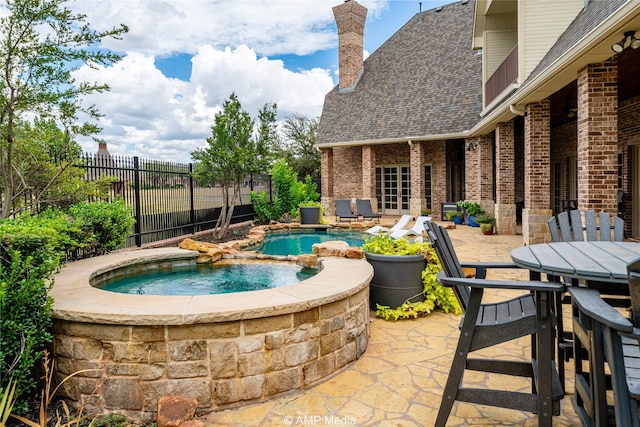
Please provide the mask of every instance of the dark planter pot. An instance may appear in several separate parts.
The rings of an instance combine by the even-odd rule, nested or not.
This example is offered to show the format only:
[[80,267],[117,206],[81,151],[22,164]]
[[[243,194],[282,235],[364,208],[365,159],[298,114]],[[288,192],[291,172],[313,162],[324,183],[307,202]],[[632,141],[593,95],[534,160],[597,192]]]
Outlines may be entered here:
[[415,255],[397,256],[373,254],[365,252],[366,260],[373,266],[374,275],[370,285],[370,307],[375,311],[377,304],[388,306],[394,309],[400,306],[408,299],[412,302],[424,301],[423,286],[421,274],[428,264],[423,255]]
[[320,207],[316,206],[309,206],[307,207],[300,207],[301,223],[304,224],[320,224]]
[[456,217],[453,217],[453,220],[454,224],[461,225],[463,223],[463,219],[458,216],[454,216]]
[[469,225],[473,227],[479,227],[479,223],[476,222],[474,216],[470,216],[469,219]]

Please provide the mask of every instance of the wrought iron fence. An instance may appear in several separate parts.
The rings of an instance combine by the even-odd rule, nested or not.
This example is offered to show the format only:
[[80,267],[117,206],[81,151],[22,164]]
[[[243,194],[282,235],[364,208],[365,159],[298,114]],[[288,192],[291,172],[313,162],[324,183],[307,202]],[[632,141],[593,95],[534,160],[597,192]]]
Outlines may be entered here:
[[[85,178],[91,180],[107,177],[115,179],[110,188],[110,197],[122,197],[131,208],[135,221],[131,234],[127,240],[127,247],[138,246],[149,243],[213,228],[221,212],[223,192],[220,186],[199,186],[192,177],[193,165],[189,164],[112,155],[102,149],[94,154],[84,154],[77,166],[86,169]],[[238,197],[240,202],[234,209],[231,222],[236,223],[253,219],[254,213],[250,200],[250,191],[265,191],[269,196],[269,200],[273,199],[272,182],[268,175],[249,176],[243,184]]]

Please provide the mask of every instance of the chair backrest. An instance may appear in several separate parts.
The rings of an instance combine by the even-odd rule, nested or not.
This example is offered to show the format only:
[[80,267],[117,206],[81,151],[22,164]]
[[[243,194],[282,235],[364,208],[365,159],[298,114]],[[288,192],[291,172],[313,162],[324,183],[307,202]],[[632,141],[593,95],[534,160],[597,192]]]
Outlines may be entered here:
[[627,267],[629,283],[629,288],[632,306],[633,324],[634,322],[635,327],[640,327],[640,257],[630,263]]
[[357,212],[361,215],[366,217],[369,216],[373,215],[371,204],[369,199],[357,199],[356,202]]
[[[446,229],[430,221],[425,221],[425,225],[429,238],[431,242],[431,246],[435,251],[439,259],[445,274],[449,277],[460,278],[464,278],[464,273],[458,259]],[[461,286],[454,286],[453,290],[456,297],[462,310],[466,312],[468,306],[470,295],[470,291],[469,287],[460,285]]]
[[551,235],[552,241],[556,242],[561,241],[567,242],[576,241],[622,241],[624,238],[624,222],[621,218],[614,216],[612,226],[610,215],[606,212],[599,212],[597,222],[595,211],[591,210],[584,210],[585,225],[583,225],[580,210],[573,210],[568,213],[564,212],[558,213],[557,218],[553,217],[548,221],[549,228]]
[[343,215],[349,214],[350,215],[352,214],[351,205],[349,200],[336,200],[335,203],[336,209],[336,213],[338,216]]

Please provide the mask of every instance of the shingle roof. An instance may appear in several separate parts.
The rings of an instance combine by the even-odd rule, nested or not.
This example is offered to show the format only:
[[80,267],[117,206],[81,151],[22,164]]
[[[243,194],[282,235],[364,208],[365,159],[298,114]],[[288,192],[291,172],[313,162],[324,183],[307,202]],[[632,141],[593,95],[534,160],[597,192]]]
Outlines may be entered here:
[[625,4],[629,0],[611,0],[601,1],[590,1],[587,6],[578,15],[534,69],[526,80],[531,80],[548,67],[570,48],[580,40],[586,36],[608,17]]
[[438,12],[434,9],[417,14],[366,60],[362,77],[355,89],[346,93],[340,93],[337,86],[326,95],[318,133],[318,144],[358,141],[367,141],[420,136],[459,133],[469,129],[479,121],[482,107],[481,58],[471,47],[474,0],[464,4],[457,2],[445,6]]

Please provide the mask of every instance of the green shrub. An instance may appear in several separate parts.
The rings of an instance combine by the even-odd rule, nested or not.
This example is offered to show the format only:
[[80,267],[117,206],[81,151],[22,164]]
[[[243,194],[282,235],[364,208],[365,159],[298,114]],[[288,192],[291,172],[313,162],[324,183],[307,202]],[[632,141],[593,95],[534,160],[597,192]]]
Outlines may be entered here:
[[123,200],[119,199],[111,202],[104,202],[100,201],[91,203],[82,203],[71,206],[69,212],[73,219],[85,234],[84,242],[87,244],[85,251],[88,256],[105,254],[113,250],[124,247],[127,237],[129,236],[131,227],[135,221],[132,216],[129,208]]
[[[16,402],[13,410],[19,413],[28,408],[28,399],[36,390],[37,380],[33,374],[34,363],[41,359],[45,346],[51,342],[50,328],[52,323],[51,318],[52,300],[47,293],[53,283],[50,279],[60,255],[45,256],[41,253],[52,249],[37,249],[36,256],[26,255],[0,244],[0,387],[5,391],[11,377],[16,381]],[[19,243],[33,243],[36,239],[23,239]],[[38,260],[48,260],[41,265]]]
[[269,203],[266,193],[251,193],[251,200],[257,216],[256,220],[261,223],[267,222],[270,220],[281,220],[284,216],[289,215],[294,217],[299,216],[299,206],[304,203],[313,202],[317,202],[320,197],[317,191],[317,186],[312,180],[310,176],[305,177],[305,182],[300,182],[292,168],[288,166],[284,160],[281,160],[274,164],[271,171],[271,175],[274,182],[274,196],[273,203]]

